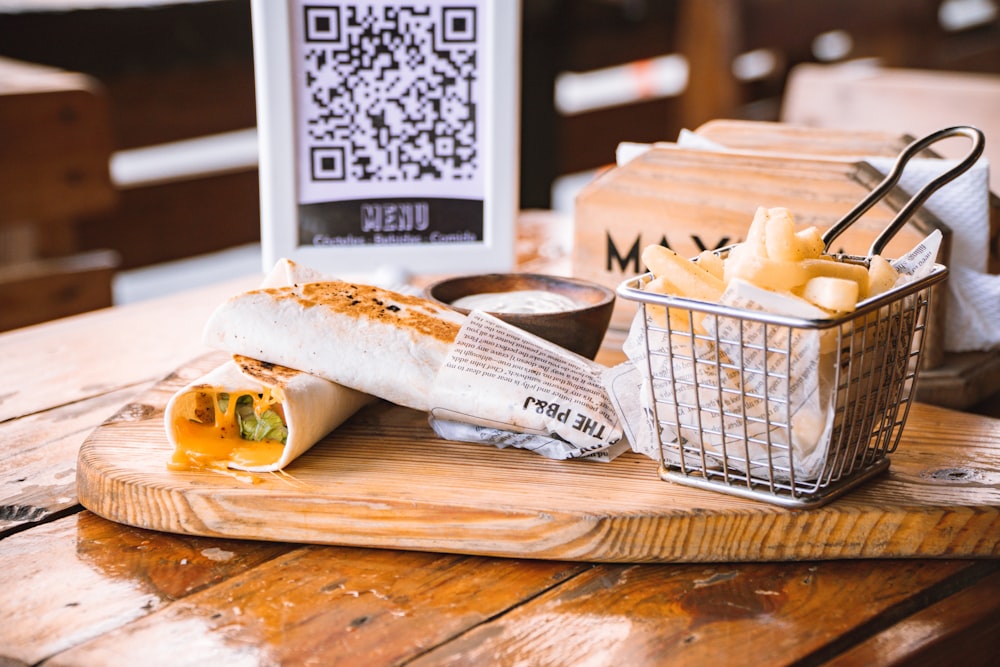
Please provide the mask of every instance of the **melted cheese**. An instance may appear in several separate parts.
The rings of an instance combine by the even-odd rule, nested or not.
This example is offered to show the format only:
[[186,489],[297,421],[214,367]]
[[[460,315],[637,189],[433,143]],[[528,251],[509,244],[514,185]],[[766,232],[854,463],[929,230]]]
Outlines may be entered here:
[[171,426],[177,443],[168,465],[171,469],[180,470],[205,469],[226,470],[231,463],[248,467],[272,465],[279,459],[284,449],[284,444],[275,440],[250,441],[241,437],[236,411],[237,400],[244,395],[251,396],[254,413],[259,416],[268,409],[274,410],[281,414],[280,398],[267,387],[262,394],[248,392],[241,394],[231,393],[226,410],[221,410],[219,394],[225,392],[218,388],[205,387],[198,390],[193,394],[203,394],[211,399],[214,418],[211,423],[199,421],[194,415],[197,396],[191,395],[191,410],[178,410]]

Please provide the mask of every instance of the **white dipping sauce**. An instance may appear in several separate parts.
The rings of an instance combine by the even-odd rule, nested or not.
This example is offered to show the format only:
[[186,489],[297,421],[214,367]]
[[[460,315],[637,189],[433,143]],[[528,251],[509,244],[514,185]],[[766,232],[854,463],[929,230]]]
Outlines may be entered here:
[[514,291],[475,294],[462,297],[452,302],[453,306],[471,310],[475,309],[495,313],[523,313],[521,314],[560,312],[577,308],[578,304],[573,300],[563,295],[541,290],[518,290]]

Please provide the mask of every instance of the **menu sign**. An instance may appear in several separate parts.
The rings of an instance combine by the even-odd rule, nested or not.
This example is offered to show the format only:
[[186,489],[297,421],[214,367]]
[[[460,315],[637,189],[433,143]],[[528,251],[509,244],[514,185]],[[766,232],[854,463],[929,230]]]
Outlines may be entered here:
[[253,9],[261,149],[262,238],[264,268],[287,256],[335,273],[369,272],[385,266],[420,272],[507,270],[513,262],[513,223],[517,208],[517,82],[519,3],[496,0],[289,0],[285,4],[254,0]]

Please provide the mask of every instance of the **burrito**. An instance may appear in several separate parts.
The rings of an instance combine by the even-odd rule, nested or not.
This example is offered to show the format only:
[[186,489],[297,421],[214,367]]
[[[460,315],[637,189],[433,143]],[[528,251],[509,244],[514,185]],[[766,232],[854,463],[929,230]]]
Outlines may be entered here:
[[428,412],[432,386],[466,317],[462,314],[424,298],[403,294],[380,287],[339,281],[301,283],[255,290],[232,297],[217,308],[206,323],[203,340],[211,347],[299,370],[406,407]]
[[175,449],[168,466],[174,469],[232,469],[253,472],[272,472],[284,468],[374,398],[309,374],[242,356],[236,356],[185,387],[171,398],[166,408],[165,420],[168,439]]
[[[270,472],[282,469],[375,398],[308,373],[242,355],[233,355],[232,359],[190,383],[173,396],[166,407],[164,420],[168,439],[175,449],[168,464],[173,469],[204,469]],[[324,274],[282,258],[261,283],[266,288],[329,279]]]
[[516,439],[520,446],[529,446],[548,456],[553,450],[539,445],[556,437],[571,444],[577,457],[611,448],[621,439],[621,431],[600,379],[605,368],[477,309],[467,316],[431,300],[374,286],[342,281],[322,281],[253,290],[231,298],[216,308],[206,324],[203,341],[210,347],[298,370],[392,403],[427,413],[437,422],[444,420],[487,427],[507,445],[508,432],[533,435],[532,440]]

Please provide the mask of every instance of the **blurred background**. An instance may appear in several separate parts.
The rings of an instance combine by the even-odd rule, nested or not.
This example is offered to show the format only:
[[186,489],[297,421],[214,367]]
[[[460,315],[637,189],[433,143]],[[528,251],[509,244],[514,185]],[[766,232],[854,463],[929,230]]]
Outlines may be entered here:
[[[150,296],[242,271],[259,271],[259,224],[253,57],[249,0],[0,0],[0,330]],[[924,119],[921,112],[954,113],[964,123],[971,108],[990,119],[1000,113],[1000,22],[995,0],[523,0],[520,207],[571,212],[573,192],[613,161],[619,142],[675,141],[679,131],[720,117],[919,132],[940,125],[940,115]],[[909,119],[861,103],[840,107],[815,91],[825,91],[844,102],[850,83],[875,76],[882,90],[900,90]],[[951,88],[974,91],[975,106],[950,97]]]

